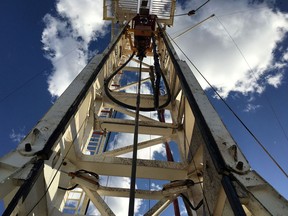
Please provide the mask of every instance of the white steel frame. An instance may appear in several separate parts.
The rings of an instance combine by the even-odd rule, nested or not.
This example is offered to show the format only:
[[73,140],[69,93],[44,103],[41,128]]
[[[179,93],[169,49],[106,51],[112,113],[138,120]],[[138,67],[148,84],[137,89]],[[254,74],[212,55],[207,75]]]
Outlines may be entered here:
[[[117,215],[104,201],[103,196],[129,197],[129,189],[105,186],[101,185],[96,179],[88,175],[75,175],[78,170],[84,169],[99,175],[130,177],[132,160],[128,158],[118,156],[132,151],[132,143],[127,143],[126,147],[103,152],[105,142],[100,142],[99,151],[89,156],[83,152],[83,146],[87,146],[94,131],[102,131],[103,141],[108,132],[133,133],[134,123],[134,112],[119,106],[111,101],[105,94],[103,88],[105,78],[128,58],[130,47],[125,34],[119,34],[103,53],[94,57],[46,114],[23,140],[19,145],[17,149],[0,159],[0,198],[4,199],[6,207],[11,210],[11,215],[26,215],[31,212],[37,215],[62,215],[66,191],[60,190],[58,186],[67,188],[77,183],[85,195],[86,204],[88,197],[103,215]],[[143,134],[156,135],[160,137],[138,143],[139,149],[143,149],[172,140],[177,143],[182,162],[175,162],[141,159],[137,159],[137,178],[146,178],[171,181],[188,179],[204,183],[192,185],[170,185],[169,189],[155,191],[143,190],[136,190],[136,198],[160,200],[144,215],[158,215],[183,192],[195,206],[203,198],[205,206],[196,211],[187,211],[191,215],[201,215],[205,214],[222,215],[232,215],[236,213],[230,196],[226,196],[232,188],[237,194],[235,201],[239,200],[246,214],[259,215],[284,215],[288,213],[288,202],[281,196],[263,179],[256,172],[251,170],[250,166],[225,127],[200,86],[187,64],[178,58],[164,31],[162,37],[157,37],[157,42],[161,66],[169,85],[172,96],[171,102],[165,109],[170,111],[173,123],[163,123],[143,115],[140,116],[139,132]],[[112,109],[130,116],[132,120],[117,119],[110,117],[99,117],[103,109]],[[135,103],[135,97],[129,93],[120,92],[117,87],[113,93],[118,99],[131,104]],[[142,95],[141,107],[153,104],[153,97],[148,95]],[[126,70],[135,71],[140,70],[129,66]],[[148,69],[149,64],[144,65],[144,71]],[[26,149],[31,146],[31,151]]]

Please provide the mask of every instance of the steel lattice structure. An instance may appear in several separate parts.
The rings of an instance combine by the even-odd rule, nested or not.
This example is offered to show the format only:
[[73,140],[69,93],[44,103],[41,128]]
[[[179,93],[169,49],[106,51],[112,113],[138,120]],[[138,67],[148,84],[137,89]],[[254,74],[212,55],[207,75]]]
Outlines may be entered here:
[[[150,47],[145,47],[145,55],[143,63],[136,44],[138,30],[133,27],[133,20],[124,26],[124,22],[135,17],[137,13],[137,8],[156,10],[163,1],[155,1],[155,6],[150,2],[145,3],[125,0],[110,1],[104,0],[104,18],[112,20],[120,29],[104,52],[95,56],[45,115],[19,145],[17,149],[0,159],[0,198],[5,200],[6,210],[4,215],[66,215],[70,214],[85,215],[91,202],[102,215],[117,215],[105,201],[104,197],[130,197],[130,189],[103,185],[99,179],[103,176],[116,177],[131,177],[132,158],[122,156],[133,151],[133,143],[126,143],[121,147],[112,150],[107,147],[112,135],[124,133],[134,134],[136,124],[140,135],[152,135],[152,138],[136,143],[139,151],[159,144],[176,145],[179,152],[180,161],[149,159],[137,159],[136,164],[137,168],[136,179],[164,180],[168,182],[159,190],[135,189],[135,199],[157,200],[156,204],[149,209],[145,215],[158,215],[177,199],[183,198],[189,215],[284,215],[288,213],[288,202],[274,190],[266,181],[253,171],[206,96],[187,64],[179,59],[165,31],[165,25],[172,25],[176,1],[165,1],[171,17],[160,16],[154,29],[145,31],[145,39],[149,38]],[[161,81],[166,80],[166,87],[153,93],[141,92],[139,122],[135,124],[137,111],[130,108],[136,105],[137,92],[131,90],[139,84],[135,81],[123,82],[123,75],[137,76],[143,74],[140,84],[156,88],[157,70],[161,70]],[[152,109],[154,114],[158,112],[158,119],[144,114]],[[125,119],[117,117],[116,112],[130,117]],[[156,52],[159,59],[159,69],[155,66]],[[172,121],[165,122],[164,114],[168,114]]]

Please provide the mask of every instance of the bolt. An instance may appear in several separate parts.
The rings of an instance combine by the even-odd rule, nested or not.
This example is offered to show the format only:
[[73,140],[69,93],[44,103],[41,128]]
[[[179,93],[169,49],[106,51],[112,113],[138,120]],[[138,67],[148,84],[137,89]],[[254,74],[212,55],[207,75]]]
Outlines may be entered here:
[[237,165],[236,166],[237,169],[239,170],[243,170],[243,165],[244,165],[242,161],[238,161]]
[[27,152],[31,152],[32,150],[31,144],[30,143],[26,143],[25,146],[25,151]]

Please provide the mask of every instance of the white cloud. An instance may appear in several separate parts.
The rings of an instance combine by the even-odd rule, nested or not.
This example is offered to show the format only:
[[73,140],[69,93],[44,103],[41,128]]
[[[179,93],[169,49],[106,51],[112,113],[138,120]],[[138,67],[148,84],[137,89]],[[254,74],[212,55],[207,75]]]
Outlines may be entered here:
[[244,108],[244,112],[256,111],[255,110],[261,107],[260,105],[256,105],[254,104],[248,103],[245,109]]
[[25,136],[24,130],[26,129],[24,127],[22,130],[21,128],[19,133],[15,132],[15,131],[13,128],[10,134],[9,135],[10,139],[14,142],[15,142],[19,143]]
[[283,74],[279,73],[275,75],[268,75],[267,78],[266,77],[268,83],[276,88],[280,85],[281,85],[281,82],[283,78]]
[[154,191],[158,191],[162,190],[162,186],[159,185],[153,182],[151,184],[151,190]]
[[48,81],[48,89],[52,96],[59,96],[68,86],[86,64],[87,60],[87,52],[85,51],[87,48],[87,44],[85,45],[82,41],[78,41],[72,36],[67,33],[66,25],[67,24],[50,15],[46,15],[44,19],[46,23],[46,28],[43,32],[42,37],[42,41],[44,45],[43,49],[46,51],[46,56],[51,62],[53,66],[53,73],[49,76]]
[[59,0],[57,5],[56,5],[58,13],[63,17],[68,19],[72,26],[73,31],[72,32],[75,37],[80,37],[88,44],[92,40],[96,39],[97,37],[105,34],[106,33],[105,29],[105,25],[103,19],[103,5],[102,7],[103,1],[101,0]]
[[53,16],[48,13],[43,19],[46,26],[42,34],[43,49],[46,53],[46,57],[50,60],[53,66],[53,70],[48,79],[48,89],[52,96],[55,97],[60,96],[63,92],[87,63],[89,53],[88,48],[90,42],[97,39],[97,37],[102,36],[106,33],[105,28],[108,25],[102,19],[102,0],[84,0],[80,1],[74,0],[58,0],[56,6],[57,12],[57,16]]
[[[256,92],[259,93],[263,92],[267,83],[260,82],[260,78],[267,74],[275,67],[277,62],[274,62],[273,50],[276,48],[277,42],[281,41],[288,29],[288,15],[275,11],[269,8],[265,2],[251,5],[251,1],[245,1],[219,0],[217,1],[211,1],[204,7],[193,17],[177,17],[173,28],[169,30],[172,36],[176,36],[184,30],[183,26],[189,27],[209,16],[214,13],[217,17],[212,18],[176,40],[179,45],[205,76],[218,90],[222,96],[227,97],[231,91],[239,92],[245,94]],[[194,1],[187,1],[186,7],[177,11],[180,14],[197,7]],[[203,80],[195,70],[193,71],[204,88],[210,87]],[[241,51],[239,51],[228,34],[229,33]],[[184,58],[182,54],[179,55]]]
[[282,59],[283,57],[283,61],[288,61],[288,52],[286,51],[283,55]]

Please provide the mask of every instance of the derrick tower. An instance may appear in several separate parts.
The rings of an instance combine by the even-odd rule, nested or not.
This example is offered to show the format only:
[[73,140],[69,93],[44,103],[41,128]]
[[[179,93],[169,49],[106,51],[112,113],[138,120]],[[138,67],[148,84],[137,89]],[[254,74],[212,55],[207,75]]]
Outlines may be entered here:
[[[208,100],[188,65],[179,59],[165,31],[165,26],[172,25],[175,8],[175,0],[160,0],[148,1],[118,0],[112,1],[104,0],[104,19],[112,22],[112,41],[104,52],[95,56],[45,115],[22,141],[16,150],[0,159],[0,197],[4,200],[6,209],[3,215],[89,215],[91,210],[96,208],[100,215],[119,215],[112,208],[107,197],[123,197],[129,199],[129,205],[125,206],[130,215],[134,215],[135,200],[152,200],[153,205],[146,209],[144,215],[158,215],[171,205],[174,209],[169,215],[180,215],[179,200],[184,203],[188,215],[286,215],[288,211],[287,201],[281,196],[262,178],[250,168],[249,164]],[[164,150],[167,157],[164,161],[155,156],[144,157],[141,153],[157,147]],[[130,180],[129,187],[105,184],[110,179],[125,181]],[[160,186],[156,191],[150,187],[152,181],[157,181]],[[141,182],[149,182],[149,186],[141,187]]]

